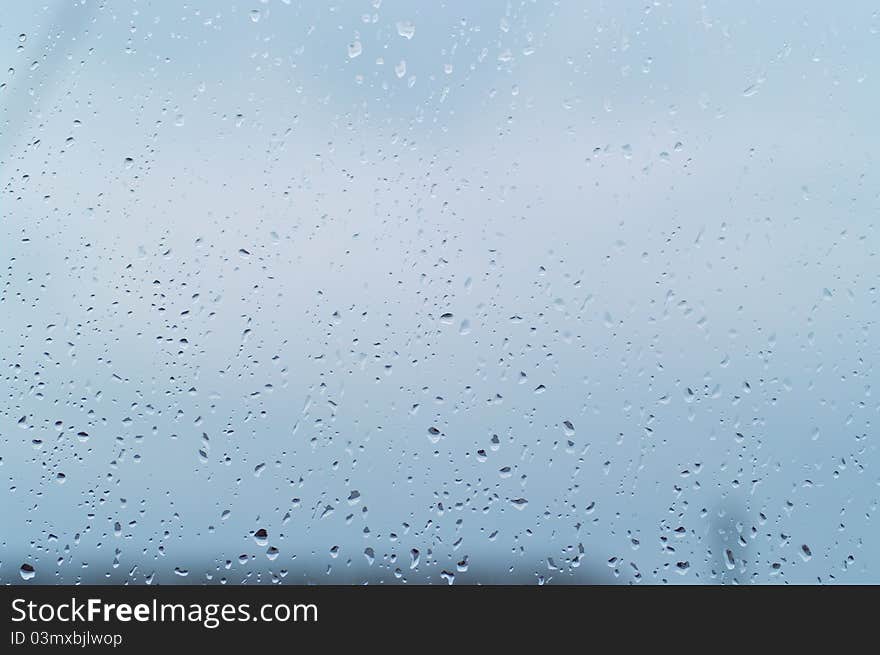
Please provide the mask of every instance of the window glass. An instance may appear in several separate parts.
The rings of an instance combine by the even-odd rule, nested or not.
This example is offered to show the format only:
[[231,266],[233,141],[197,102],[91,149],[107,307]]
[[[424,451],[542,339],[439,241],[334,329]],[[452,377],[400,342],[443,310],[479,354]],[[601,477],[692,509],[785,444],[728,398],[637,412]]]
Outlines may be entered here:
[[480,1],[47,2],[7,3],[0,18],[0,249],[4,269],[0,278],[0,473],[5,484],[0,545],[0,583],[757,583],[880,582],[877,536],[878,185],[877,74],[880,16],[874,3]]

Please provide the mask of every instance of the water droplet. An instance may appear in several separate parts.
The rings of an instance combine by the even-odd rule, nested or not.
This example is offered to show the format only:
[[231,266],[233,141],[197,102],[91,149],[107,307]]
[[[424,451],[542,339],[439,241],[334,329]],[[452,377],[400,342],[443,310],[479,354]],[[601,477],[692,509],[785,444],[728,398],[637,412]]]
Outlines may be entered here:
[[33,566],[28,563],[23,563],[20,568],[20,575],[22,579],[26,581],[31,579],[35,577],[35,570]]
[[399,35],[409,40],[413,38],[415,33],[415,25],[410,21],[400,21],[396,23],[397,30]]

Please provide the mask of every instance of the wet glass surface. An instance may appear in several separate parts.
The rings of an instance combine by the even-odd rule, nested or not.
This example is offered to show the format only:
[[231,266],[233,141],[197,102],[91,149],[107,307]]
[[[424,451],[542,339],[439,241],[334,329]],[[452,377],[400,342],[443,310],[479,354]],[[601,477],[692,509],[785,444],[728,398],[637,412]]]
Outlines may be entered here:
[[878,195],[877,65],[880,55],[880,16],[874,3],[369,2],[11,2],[0,18],[0,251],[4,265],[0,283],[0,474],[4,482],[0,577],[3,583],[672,583],[880,582],[877,517]]

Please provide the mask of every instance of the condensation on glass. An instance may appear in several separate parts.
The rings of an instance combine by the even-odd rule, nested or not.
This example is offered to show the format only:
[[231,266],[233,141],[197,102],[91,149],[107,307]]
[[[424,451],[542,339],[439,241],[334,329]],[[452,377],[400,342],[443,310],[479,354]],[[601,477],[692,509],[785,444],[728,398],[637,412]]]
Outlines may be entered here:
[[0,254],[0,473],[4,482],[0,582],[7,583],[755,583],[880,582],[878,540],[878,192],[877,71],[880,19],[875,3],[449,1],[49,2],[8,4],[0,17]]

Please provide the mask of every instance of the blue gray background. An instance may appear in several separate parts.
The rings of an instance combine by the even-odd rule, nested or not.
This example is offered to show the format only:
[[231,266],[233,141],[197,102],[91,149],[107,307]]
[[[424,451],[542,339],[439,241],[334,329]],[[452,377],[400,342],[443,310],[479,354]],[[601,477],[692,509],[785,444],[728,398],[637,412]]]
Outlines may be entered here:
[[0,529],[0,583],[781,583],[880,582],[878,504],[878,189],[880,14],[871,2],[378,2],[83,2],[7,3],[0,17],[0,255],[0,475],[4,483]]

